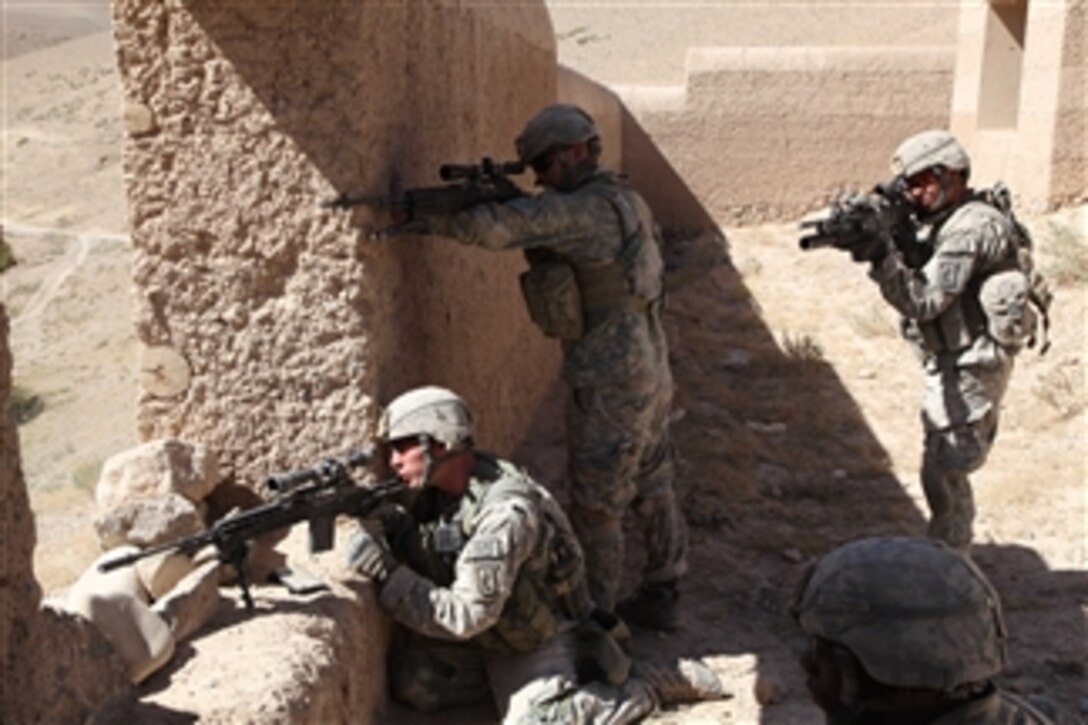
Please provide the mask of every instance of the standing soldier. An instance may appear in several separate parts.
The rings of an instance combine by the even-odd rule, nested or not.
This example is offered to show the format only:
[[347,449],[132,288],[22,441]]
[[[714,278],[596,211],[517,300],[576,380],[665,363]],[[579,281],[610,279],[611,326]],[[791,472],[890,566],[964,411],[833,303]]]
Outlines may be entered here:
[[389,678],[394,697],[420,710],[433,710],[494,697],[505,723],[629,723],[640,719],[660,704],[724,696],[717,676],[697,660],[682,660],[666,666],[632,662],[605,627],[614,624],[594,611],[587,589],[582,552],[565,514],[547,491],[511,463],[474,449],[472,417],[462,398],[445,388],[425,387],[406,392],[390,403],[381,419],[378,436],[388,451],[390,468],[408,485],[411,497],[407,505],[380,513],[381,531],[361,530],[350,546],[348,563],[378,586],[380,604],[397,622],[389,660]]
[[935,129],[909,137],[897,148],[892,161],[893,171],[902,179],[916,218],[916,240],[930,256],[921,264],[911,264],[889,239],[876,239],[868,247],[854,250],[854,257],[871,261],[870,277],[878,284],[883,297],[902,315],[903,334],[917,347],[924,366],[925,389],[921,413],[925,432],[921,479],[930,510],[929,535],[963,551],[970,547],[975,509],[968,474],[982,466],[996,437],[1000,404],[1013,367],[1013,357],[1024,344],[1033,344],[1036,318],[1030,305],[1030,241],[1007,207],[995,203],[993,195],[968,188],[970,165],[967,153],[952,134]]
[[530,120],[516,142],[518,157],[532,168],[544,193],[499,203],[483,203],[454,214],[429,214],[423,218],[433,233],[494,250],[524,250],[531,267],[520,279],[531,317],[546,335],[560,339],[564,350],[563,377],[571,389],[566,418],[572,500],[570,517],[586,554],[590,590],[599,608],[615,613],[624,560],[623,515],[633,508],[642,532],[647,558],[638,592],[617,610],[628,623],[664,631],[678,626],[678,578],[686,572],[687,530],[673,490],[674,466],[668,426],[673,389],[666,338],[662,327],[663,273],[659,233],[646,202],[616,175],[597,166],[601,148],[597,126],[584,109],[560,103],[545,108]]

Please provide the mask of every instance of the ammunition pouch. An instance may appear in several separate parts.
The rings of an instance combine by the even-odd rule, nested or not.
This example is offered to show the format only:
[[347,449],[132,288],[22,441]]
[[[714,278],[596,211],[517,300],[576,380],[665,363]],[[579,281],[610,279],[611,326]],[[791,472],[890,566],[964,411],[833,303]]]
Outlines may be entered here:
[[988,335],[999,344],[1014,351],[1034,342],[1039,322],[1032,300],[1031,283],[1028,276],[1017,269],[992,274],[981,285],[979,291],[979,305],[985,317]]
[[575,340],[583,335],[585,328],[581,296],[574,269],[567,261],[550,261],[532,262],[530,268],[520,276],[520,285],[531,319],[547,336],[567,340]]
[[556,636],[560,629],[560,619],[551,609],[528,577],[519,576],[501,616],[494,626],[478,635],[472,640],[486,651],[502,653],[527,653],[535,651]]

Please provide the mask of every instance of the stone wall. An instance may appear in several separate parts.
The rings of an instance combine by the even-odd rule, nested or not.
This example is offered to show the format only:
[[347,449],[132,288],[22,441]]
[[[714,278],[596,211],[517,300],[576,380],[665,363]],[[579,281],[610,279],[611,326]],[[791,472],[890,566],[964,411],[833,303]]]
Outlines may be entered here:
[[[616,89],[641,134],[625,133],[624,168],[654,209],[662,226],[685,228],[705,223],[707,214],[725,225],[792,219],[823,205],[831,192],[845,188],[864,189],[889,175],[889,156],[903,137],[926,128],[947,126],[953,78],[954,50],[941,48],[834,49],[836,48],[694,48],[687,55],[687,81],[684,87],[620,87]],[[671,177],[684,183],[661,183]]]
[[8,340],[9,326],[6,307],[0,303],[0,723],[81,722],[106,701],[125,694],[129,688],[124,667],[104,638],[86,621],[41,605],[43,594],[31,568],[36,540],[34,520],[22,471],[16,427],[10,415],[12,359]]
[[114,0],[114,31],[125,106],[124,167],[133,240],[138,335],[143,346],[138,424],[142,438],[175,436],[212,445],[241,478],[256,480],[272,469],[309,464],[318,457],[356,447],[368,438],[378,406],[411,385],[436,382],[459,390],[478,413],[480,442],[503,453],[517,444],[530,414],[555,378],[559,351],[530,325],[516,286],[521,256],[466,249],[446,240],[407,238],[371,242],[366,233],[390,222],[386,214],[361,208],[351,212],[322,210],[317,202],[345,191],[381,194],[437,183],[440,163],[513,156],[513,139],[529,115],[556,98],[555,45],[544,3],[455,5],[437,0],[398,4],[336,0],[311,3],[270,3],[263,0]]
[[966,3],[961,10],[951,130],[966,144],[973,160],[972,179],[982,186],[1000,179],[1008,183],[1023,207],[1034,212],[1088,200],[1088,41],[1088,24],[1085,1],[1054,3],[1024,0],[1010,0],[1000,3]]

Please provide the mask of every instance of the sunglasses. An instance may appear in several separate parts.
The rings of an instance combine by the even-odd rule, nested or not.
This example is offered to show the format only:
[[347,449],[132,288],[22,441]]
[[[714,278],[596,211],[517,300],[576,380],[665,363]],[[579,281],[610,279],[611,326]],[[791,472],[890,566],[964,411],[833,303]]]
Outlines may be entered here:
[[547,172],[555,162],[560,152],[568,147],[553,147],[532,160],[529,164],[533,171],[539,174]]

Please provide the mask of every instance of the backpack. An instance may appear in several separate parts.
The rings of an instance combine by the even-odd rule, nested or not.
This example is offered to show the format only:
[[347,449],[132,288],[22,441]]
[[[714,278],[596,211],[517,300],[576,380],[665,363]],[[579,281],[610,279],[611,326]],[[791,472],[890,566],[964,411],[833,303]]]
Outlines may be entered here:
[[[1053,301],[1053,294],[1046,279],[1035,267],[1033,256],[1034,243],[1029,229],[1014,215],[1010,191],[1004,183],[999,181],[993,187],[979,192],[981,200],[998,210],[1011,223],[1015,244],[1014,265],[1009,269],[989,275],[983,282],[979,290],[979,302],[986,317],[990,336],[1000,343],[1015,348],[1022,346],[1033,347],[1039,342],[1039,355],[1045,354],[1050,347],[1049,332],[1050,322],[1049,311]],[[1042,331],[1038,341],[1036,336],[1037,318],[1042,319]]]

